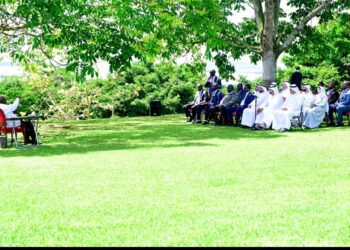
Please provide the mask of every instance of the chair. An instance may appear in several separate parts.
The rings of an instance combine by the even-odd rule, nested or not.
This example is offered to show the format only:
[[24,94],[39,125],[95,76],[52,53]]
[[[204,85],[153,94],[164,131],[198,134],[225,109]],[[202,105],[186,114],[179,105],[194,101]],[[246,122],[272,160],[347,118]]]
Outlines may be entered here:
[[235,124],[238,126],[241,120],[241,117],[238,116],[236,111],[234,111],[233,110],[232,115],[235,119]]
[[[304,112],[303,114],[303,103],[304,101],[301,97],[300,101],[299,106],[300,104],[300,112],[299,114],[292,117],[292,121],[295,120],[293,121],[297,120],[297,125],[301,128],[299,129],[303,130]],[[293,123],[292,124],[293,126]]]
[[349,127],[350,125],[350,111],[348,111],[343,114],[346,116],[347,116],[348,124]]
[[[21,132],[25,135],[25,131],[26,132],[24,127],[20,127],[8,128],[6,118],[4,113],[3,110],[0,109],[0,134],[2,134],[3,133],[6,137],[7,139],[7,134],[10,133],[11,135],[11,147],[13,144],[13,142],[16,142],[16,146],[17,144],[17,133],[20,132]],[[23,135],[24,142],[25,144],[25,136],[24,137]],[[15,140],[14,139],[15,137]]]

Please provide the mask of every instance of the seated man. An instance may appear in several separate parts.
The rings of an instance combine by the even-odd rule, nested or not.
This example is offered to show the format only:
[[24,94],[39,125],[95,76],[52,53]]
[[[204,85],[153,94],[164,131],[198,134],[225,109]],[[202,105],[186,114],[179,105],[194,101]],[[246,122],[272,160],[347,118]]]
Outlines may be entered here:
[[236,111],[237,119],[238,119],[242,116],[244,109],[248,107],[248,106],[254,99],[254,97],[250,91],[251,89],[251,85],[249,84],[245,84],[243,91],[241,94],[238,104],[231,106],[226,107],[226,109],[228,125],[233,125],[233,121],[232,112]]
[[219,88],[219,84],[215,83],[213,85],[213,92],[211,93],[211,97],[209,102],[199,106],[197,112],[197,119],[196,123],[201,123],[201,114],[204,109],[206,111],[205,116],[205,120],[203,124],[208,124],[209,122],[209,116],[210,110],[213,106],[214,107],[219,104],[223,96]]
[[304,115],[309,109],[311,109],[314,104],[315,100],[315,96],[312,92],[311,87],[311,85],[307,83],[303,83],[301,89],[301,95],[304,99],[303,106],[303,111]]
[[335,81],[331,81],[328,86],[328,90],[326,94],[328,98],[329,109],[328,110],[328,115],[329,115],[328,119],[329,124],[326,124],[330,126],[335,126],[334,119],[334,113],[336,110],[336,104],[339,98],[339,93],[336,89],[337,82]]
[[207,92],[203,89],[203,85],[202,84],[198,84],[200,85],[197,85],[197,92],[193,101],[183,106],[183,108],[185,112],[187,118],[189,118],[187,122],[191,122],[195,119],[195,115],[197,110],[198,104],[202,102],[205,99],[204,96],[206,93]]
[[291,128],[291,121],[293,117],[300,114],[304,99],[301,95],[298,86],[294,84],[290,86],[290,93],[282,104],[281,109],[275,111],[273,114],[272,128],[275,130],[280,131],[285,131]]
[[350,111],[350,81],[344,81],[342,87],[343,90],[339,99],[337,103],[336,104],[336,109],[338,116],[337,122],[336,126],[344,126],[343,121],[343,114],[348,111]]
[[[219,104],[210,108],[210,113],[213,118],[216,125],[219,125],[221,120],[223,120],[220,118],[223,118],[225,124],[226,116],[226,107],[231,106],[238,102],[239,98],[239,97],[234,90],[234,86],[231,84],[230,83],[227,87],[227,92],[228,92],[222,99]],[[221,112],[221,117],[219,118],[217,114],[217,112]]]
[[256,101],[251,102],[248,106],[244,111],[242,116],[242,120],[241,125],[244,127],[253,127],[255,123],[257,112],[258,109],[262,109],[266,107],[268,102],[269,94],[265,86],[259,85],[257,85],[256,90]]
[[[22,122],[18,120],[14,121],[8,121],[6,125],[7,127],[8,128],[23,127],[25,132],[23,132],[24,142],[26,144],[30,143],[35,145],[36,141],[36,137],[35,133],[34,128],[31,122]],[[16,118],[17,117],[14,113],[18,107],[19,105],[19,98],[16,98],[15,102],[13,104],[7,105],[7,101],[5,97],[1,96],[0,97],[0,109],[4,112],[6,119],[12,118]]]
[[258,130],[264,130],[270,128],[270,127],[272,123],[273,115],[275,111],[281,109],[281,107],[283,103],[283,99],[282,95],[279,94],[277,85],[275,82],[270,85],[269,92],[270,95],[268,99],[267,105],[264,109],[263,107],[257,109],[257,116],[255,122],[256,126],[254,127]]

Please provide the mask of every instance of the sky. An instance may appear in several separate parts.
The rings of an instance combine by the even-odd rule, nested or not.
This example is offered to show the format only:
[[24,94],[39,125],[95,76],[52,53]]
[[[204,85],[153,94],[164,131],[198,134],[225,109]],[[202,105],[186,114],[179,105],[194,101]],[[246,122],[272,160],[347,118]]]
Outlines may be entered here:
[[[249,57],[243,56],[240,60],[234,61],[233,64],[235,66],[236,72],[234,75],[237,79],[241,74],[250,80],[254,80],[262,75],[262,63],[260,62],[255,65],[251,63]],[[12,62],[12,60],[7,56],[3,54],[0,54],[0,78],[5,76],[18,75],[23,75],[25,72],[22,67],[19,66]],[[234,13],[230,19],[233,23],[239,22],[245,17],[253,17],[254,13],[252,9],[248,7],[246,10],[239,13]],[[109,66],[107,62],[100,61],[96,65],[98,69],[99,75],[102,78],[106,78],[109,72]],[[206,70],[208,76],[211,69],[216,69],[217,73],[218,70],[214,63],[210,61],[206,61],[207,65]],[[292,9],[286,5],[286,0],[281,0],[281,6],[288,14]],[[178,63],[185,63],[188,59],[185,57],[179,58]],[[281,56],[278,61],[278,67],[283,68],[285,67],[281,60]],[[224,81],[223,81],[225,83],[229,83]],[[229,81],[230,83],[233,81]]]

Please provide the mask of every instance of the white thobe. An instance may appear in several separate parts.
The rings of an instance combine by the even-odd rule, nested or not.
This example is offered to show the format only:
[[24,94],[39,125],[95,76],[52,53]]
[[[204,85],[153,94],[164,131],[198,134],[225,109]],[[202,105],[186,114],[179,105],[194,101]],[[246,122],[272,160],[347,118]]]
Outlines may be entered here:
[[[296,94],[294,95],[290,94],[282,105],[280,110],[276,110],[273,115],[272,128],[276,130],[283,129],[290,129],[291,125],[291,120],[293,116],[300,115],[302,105],[304,100],[301,95]],[[288,110],[283,110],[281,109],[285,108]]]
[[[251,127],[254,125],[255,121],[255,114],[256,110],[255,105],[255,101],[253,101],[248,108],[244,109],[242,117],[242,120],[241,125]],[[264,93],[262,93],[257,96],[256,105],[257,108],[264,108],[267,106],[269,94],[266,92]]]
[[303,113],[306,113],[311,107],[314,104],[315,100],[315,95],[314,95],[311,93],[305,93],[307,94],[303,94],[304,99],[303,108]]
[[316,106],[307,110],[304,114],[304,120],[303,125],[306,127],[311,128],[315,128],[319,127],[325,116],[325,114],[328,110],[328,100],[326,95],[320,94],[316,96],[315,100],[315,104]]
[[259,114],[258,113],[255,122],[257,124],[265,124],[266,128],[268,128],[271,126],[273,119],[273,115],[276,110],[280,110],[283,103],[283,99],[281,95],[277,94],[273,95],[275,96],[270,95],[269,98],[267,105],[266,109],[265,107]]
[[[19,98],[16,98],[15,102],[14,100],[14,103],[8,105],[4,104],[0,104],[0,109],[3,110],[6,119],[12,118],[16,118],[18,116],[13,112],[18,108],[19,104]],[[22,123],[18,120],[16,121],[7,121],[7,127],[11,128],[20,126],[21,124]]]

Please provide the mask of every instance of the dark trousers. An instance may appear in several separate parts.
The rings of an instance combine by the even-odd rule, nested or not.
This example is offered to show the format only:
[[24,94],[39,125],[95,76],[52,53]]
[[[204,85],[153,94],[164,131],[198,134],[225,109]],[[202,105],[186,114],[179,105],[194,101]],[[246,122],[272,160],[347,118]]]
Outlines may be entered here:
[[349,111],[350,111],[350,105],[339,105],[338,107],[337,105],[336,111],[338,115],[337,119],[337,123],[340,124],[342,124],[343,120],[343,113]]
[[25,129],[26,130],[25,134],[24,134],[26,138],[25,137],[25,142],[28,143],[33,143],[31,144],[37,143],[36,138],[36,136],[33,124],[29,121],[22,121],[22,125]]
[[329,107],[329,112],[328,110],[329,117],[329,119],[328,117],[330,123],[334,123],[334,113],[336,112],[336,108],[335,104],[330,104]]
[[235,110],[236,114],[238,120],[242,117],[244,109],[246,108],[244,107],[240,107],[242,106],[236,107],[229,106],[227,107],[226,108],[226,114],[227,122],[229,123],[233,123],[233,118],[232,114]]
[[183,106],[183,109],[187,118],[190,118],[190,120],[193,120],[195,117],[197,111],[197,107],[192,104],[187,104]]
[[[210,112],[211,118],[212,116],[214,121],[217,125],[219,123],[222,117],[224,117],[224,120],[226,120],[226,107],[223,105],[217,105],[215,106],[211,106],[210,108]],[[219,111],[221,114],[221,115],[219,118],[218,113]]]
[[201,120],[201,114],[204,109],[205,111],[205,120],[208,121],[209,121],[210,107],[212,106],[208,104],[206,105],[199,105],[197,109],[197,121]]

